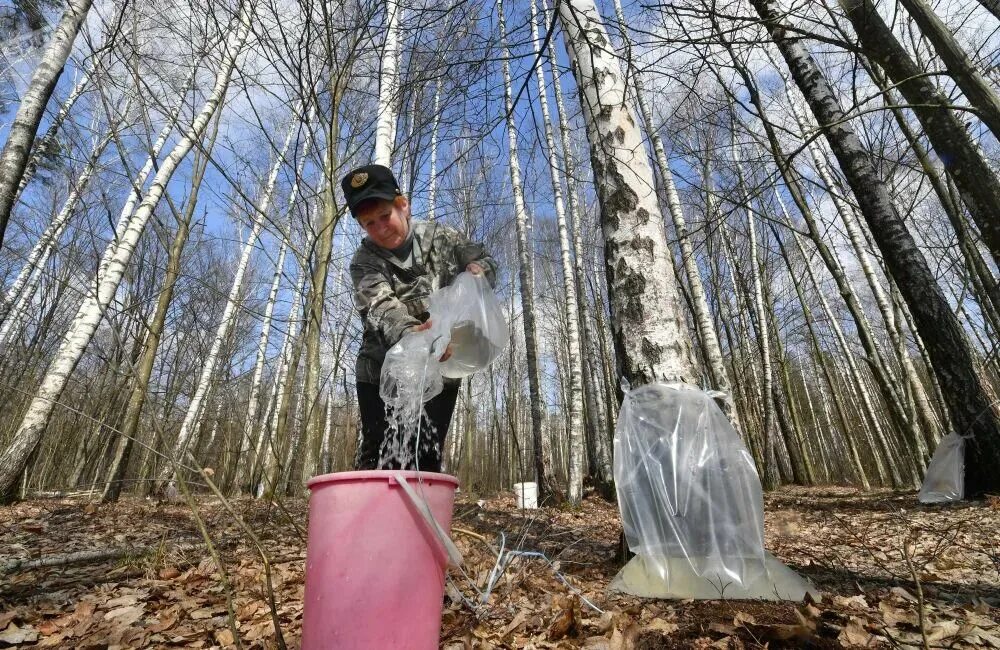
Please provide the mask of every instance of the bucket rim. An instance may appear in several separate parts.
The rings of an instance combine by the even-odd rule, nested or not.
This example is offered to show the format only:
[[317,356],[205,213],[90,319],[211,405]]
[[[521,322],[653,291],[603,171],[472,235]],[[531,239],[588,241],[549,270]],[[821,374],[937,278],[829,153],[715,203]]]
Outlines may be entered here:
[[386,481],[395,484],[394,474],[400,473],[407,481],[428,480],[453,484],[457,488],[460,484],[458,478],[448,474],[432,472],[411,470],[361,470],[353,471],[337,472],[314,476],[307,481],[307,488],[312,489],[325,484],[350,481]]

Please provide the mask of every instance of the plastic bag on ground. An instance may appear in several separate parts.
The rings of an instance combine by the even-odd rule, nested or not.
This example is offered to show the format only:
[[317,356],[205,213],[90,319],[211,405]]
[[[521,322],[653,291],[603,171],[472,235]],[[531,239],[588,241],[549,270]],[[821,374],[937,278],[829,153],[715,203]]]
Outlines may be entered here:
[[614,441],[614,472],[625,535],[630,548],[636,555],[612,582],[611,589],[641,596],[667,598],[752,598],[802,600],[810,585],[764,550],[762,489],[751,455],[727,418],[708,394],[696,388],[678,385],[652,384],[629,391],[621,408]]
[[950,433],[941,439],[928,466],[918,497],[919,502],[927,504],[961,501],[964,497],[964,438],[956,433]]
[[[443,378],[461,378],[487,368],[503,351],[509,341],[509,331],[500,305],[485,276],[462,272],[451,284],[432,293],[428,298],[431,327],[424,331],[407,334],[385,355],[380,382],[380,394],[387,405],[415,401],[415,393],[423,392],[418,397],[423,403],[440,393],[443,387]],[[452,356],[445,362],[438,361],[450,342],[452,346]]]

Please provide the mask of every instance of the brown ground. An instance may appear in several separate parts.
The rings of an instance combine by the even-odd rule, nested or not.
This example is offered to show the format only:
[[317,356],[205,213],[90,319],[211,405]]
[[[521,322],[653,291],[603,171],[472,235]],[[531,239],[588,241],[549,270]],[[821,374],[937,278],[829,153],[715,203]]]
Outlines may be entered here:
[[[443,648],[824,648],[857,647],[1000,648],[1000,501],[935,508],[918,505],[914,494],[864,494],[845,488],[787,488],[766,496],[768,550],[814,582],[823,595],[819,603],[796,604],[737,601],[654,601],[609,594],[604,589],[617,570],[615,558],[620,529],[616,508],[591,495],[579,509],[516,510],[510,493],[484,500],[461,494],[455,509],[453,536],[466,557],[466,575],[454,574],[441,625]],[[224,575],[207,551],[195,516],[187,505],[127,500],[113,506],[90,506],[84,498],[36,499],[0,511],[0,647],[126,648],[141,647],[233,647],[236,635],[245,648],[279,648],[273,621],[276,617],[286,647],[297,649],[302,625],[305,500],[289,500],[280,507],[246,499],[231,507],[259,537],[271,560],[271,591],[267,589],[262,559],[250,535],[218,499],[199,498],[197,511],[226,570]],[[542,560],[515,560],[506,570],[485,606],[473,612],[456,590],[475,601],[473,580],[481,590],[495,561],[500,532],[506,534],[506,549],[542,550],[575,588],[571,591]],[[63,558],[84,552],[117,550],[118,557],[75,561],[42,568],[14,567],[18,559]],[[586,606],[581,595],[604,612]]]

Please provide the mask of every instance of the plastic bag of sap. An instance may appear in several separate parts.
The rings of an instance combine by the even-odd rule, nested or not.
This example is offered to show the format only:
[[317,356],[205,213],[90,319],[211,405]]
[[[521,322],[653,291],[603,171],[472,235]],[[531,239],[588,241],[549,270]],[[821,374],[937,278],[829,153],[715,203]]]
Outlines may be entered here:
[[950,433],[941,439],[928,466],[918,497],[919,502],[927,504],[961,501],[964,497],[964,450],[965,442],[963,437],[955,433]]
[[433,293],[429,298],[429,313],[435,340],[443,342],[445,347],[450,343],[452,350],[450,358],[441,364],[439,369],[442,376],[450,378],[462,378],[484,369],[490,365],[508,345],[509,331],[501,306],[485,276],[464,272],[459,274],[452,284]]
[[[680,385],[648,384],[629,392],[621,408],[614,441],[614,474],[625,533],[630,548],[642,561],[647,580],[660,583],[666,593],[697,595],[702,587],[711,592],[714,585],[720,592],[730,586],[758,589],[757,585],[768,584],[767,568],[770,564],[764,549],[762,488],[753,460],[734,428],[710,396],[697,388]],[[678,584],[683,581],[700,583],[696,585]]]
[[443,381],[438,360],[444,351],[446,344],[442,345],[432,331],[432,329],[405,334],[386,354],[383,364],[380,379],[380,394],[384,402],[397,408],[408,405],[417,407],[439,394],[443,388]]
[[[499,356],[509,342],[509,330],[500,305],[485,276],[462,272],[451,284],[432,293],[428,298],[428,308],[431,327],[427,330],[407,334],[388,351],[383,364],[380,382],[380,394],[385,402],[392,405],[409,404],[418,396],[424,403],[441,392],[444,378],[461,378],[485,369]],[[450,343],[452,347],[452,354],[446,362],[439,361]]]

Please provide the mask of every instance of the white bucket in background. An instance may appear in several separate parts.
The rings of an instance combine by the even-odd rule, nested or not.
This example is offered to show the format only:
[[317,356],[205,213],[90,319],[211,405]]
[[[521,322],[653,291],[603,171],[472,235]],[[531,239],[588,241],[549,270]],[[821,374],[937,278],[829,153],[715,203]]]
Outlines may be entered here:
[[524,482],[522,483],[515,483],[513,486],[515,493],[517,508],[534,509],[538,507],[537,500],[537,484],[534,482]]

